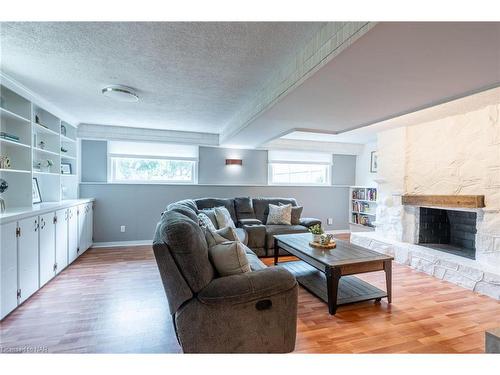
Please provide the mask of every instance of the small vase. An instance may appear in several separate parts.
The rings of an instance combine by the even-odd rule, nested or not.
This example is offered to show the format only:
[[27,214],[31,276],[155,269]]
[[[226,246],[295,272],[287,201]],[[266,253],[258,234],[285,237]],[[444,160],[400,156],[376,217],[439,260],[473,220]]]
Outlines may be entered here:
[[313,234],[313,242],[315,242],[320,243],[321,239],[321,235],[317,234]]

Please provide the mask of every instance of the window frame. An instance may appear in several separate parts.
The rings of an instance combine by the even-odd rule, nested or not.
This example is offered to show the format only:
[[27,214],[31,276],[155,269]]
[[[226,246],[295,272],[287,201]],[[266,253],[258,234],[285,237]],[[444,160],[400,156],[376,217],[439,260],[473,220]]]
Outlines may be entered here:
[[[198,158],[188,157],[178,157],[160,156],[148,155],[126,154],[108,153],[107,157],[108,161],[108,183],[123,184],[151,184],[174,185],[193,185],[198,183]],[[113,158],[142,159],[176,161],[189,161],[193,162],[192,174],[192,178],[190,181],[182,180],[116,180],[114,175]]]
[[[268,185],[277,186],[318,186],[323,187],[332,185],[332,163],[324,162],[313,162],[297,161],[277,160],[268,161]],[[292,183],[273,182],[273,175],[272,170],[273,164],[284,164],[291,165],[289,164],[312,165],[322,165],[327,166],[326,170],[327,176],[325,183],[304,183],[290,182]]]

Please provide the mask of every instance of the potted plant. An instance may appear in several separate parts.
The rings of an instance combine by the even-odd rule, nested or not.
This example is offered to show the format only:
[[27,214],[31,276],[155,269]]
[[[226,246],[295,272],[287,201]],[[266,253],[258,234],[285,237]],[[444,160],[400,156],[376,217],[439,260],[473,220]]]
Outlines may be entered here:
[[313,241],[319,243],[321,239],[321,236],[324,232],[320,224],[317,224],[310,227],[309,230],[312,233],[313,237]]

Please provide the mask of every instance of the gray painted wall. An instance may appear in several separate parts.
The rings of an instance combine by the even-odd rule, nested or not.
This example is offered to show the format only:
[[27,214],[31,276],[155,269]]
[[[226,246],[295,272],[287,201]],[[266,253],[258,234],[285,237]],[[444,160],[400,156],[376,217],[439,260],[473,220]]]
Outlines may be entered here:
[[356,156],[348,155],[333,155],[332,170],[332,185],[346,185],[351,186],[354,184],[356,176]]
[[107,141],[83,140],[81,142],[81,157],[82,161],[81,168],[81,180],[84,182],[107,182]]
[[[199,185],[107,184],[107,156],[106,141],[82,141],[82,183],[80,187],[80,197],[84,198],[91,197],[96,198],[94,217],[94,242],[102,242],[151,240],[161,213],[168,204],[182,199],[207,197],[268,196],[294,197],[304,207],[303,216],[310,216],[320,218],[327,229],[348,229],[349,204],[348,189],[345,185],[354,185],[356,160],[355,156],[333,155],[332,179],[334,184],[343,186],[314,187],[308,186],[267,186],[267,151],[259,150],[244,150],[204,147],[200,147],[198,175]],[[243,158],[243,166],[225,166],[225,158]],[[120,225],[126,225],[126,233],[120,233]],[[327,225],[327,218],[333,218],[333,225]]]
[[[199,147],[199,159],[198,180],[199,184],[224,184],[263,185],[267,184],[267,151],[263,150],[248,150],[224,148]],[[225,166],[225,159],[242,159],[242,166],[235,165],[229,166]]]
[[[169,203],[188,198],[215,197],[259,196],[292,197],[296,198],[299,204],[304,206],[303,217],[310,216],[321,219],[326,229],[348,229],[348,188],[342,187],[295,187],[273,186],[220,186],[198,185],[158,185],[114,184],[89,184],[80,185],[80,197],[96,197],[94,216],[94,242],[130,241],[151,240],[161,213]],[[334,218],[333,226],[326,226],[327,218]],[[126,225],[126,233],[120,232],[120,225]]]

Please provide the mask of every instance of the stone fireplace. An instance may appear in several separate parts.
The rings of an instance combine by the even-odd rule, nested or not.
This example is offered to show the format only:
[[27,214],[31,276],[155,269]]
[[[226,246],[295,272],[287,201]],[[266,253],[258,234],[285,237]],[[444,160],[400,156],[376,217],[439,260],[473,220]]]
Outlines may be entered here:
[[500,299],[500,104],[491,104],[466,112],[431,121],[390,129],[379,133],[377,138],[378,158],[378,172],[375,180],[378,185],[376,232],[366,233],[352,233],[351,241],[356,244],[394,256],[396,262],[406,264],[415,269],[485,295]]

